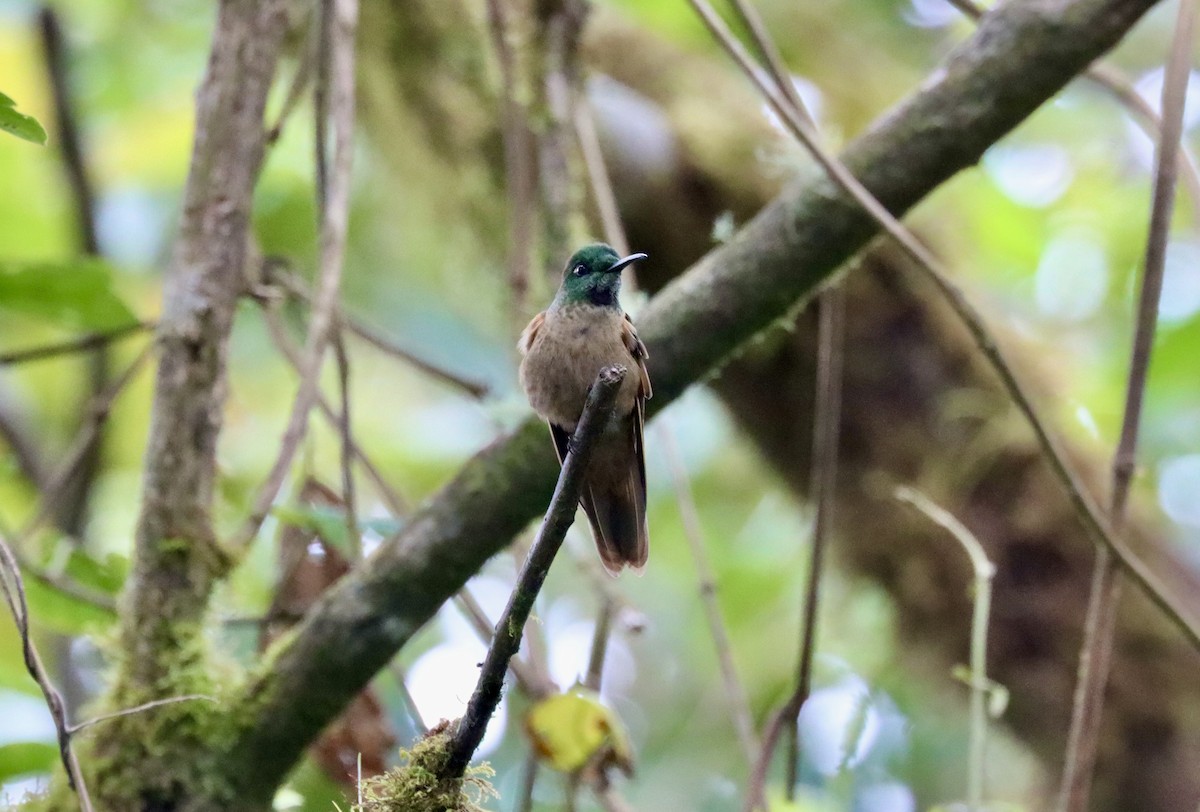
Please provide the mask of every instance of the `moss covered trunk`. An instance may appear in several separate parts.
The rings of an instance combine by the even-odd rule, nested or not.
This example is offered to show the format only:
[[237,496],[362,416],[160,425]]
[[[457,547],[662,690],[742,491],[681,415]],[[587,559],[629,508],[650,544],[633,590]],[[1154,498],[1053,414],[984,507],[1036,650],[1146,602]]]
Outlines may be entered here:
[[[159,360],[146,459],[142,503],[136,530],[134,565],[123,599],[115,681],[105,702],[111,708],[128,708],[151,700],[188,694],[212,694],[218,691],[205,647],[204,627],[211,589],[231,564],[214,533],[210,513],[216,469],[216,451],[226,394],[226,352],[237,300],[244,287],[251,203],[264,149],[263,113],[285,27],[287,0],[226,0],[219,5],[206,75],[197,94],[196,132],[180,224],[167,273],[163,310],[157,333]],[[91,759],[92,788],[100,808],[115,810],[167,810],[179,808],[204,785],[222,780],[208,768],[217,747],[220,705],[195,700],[109,721]]]

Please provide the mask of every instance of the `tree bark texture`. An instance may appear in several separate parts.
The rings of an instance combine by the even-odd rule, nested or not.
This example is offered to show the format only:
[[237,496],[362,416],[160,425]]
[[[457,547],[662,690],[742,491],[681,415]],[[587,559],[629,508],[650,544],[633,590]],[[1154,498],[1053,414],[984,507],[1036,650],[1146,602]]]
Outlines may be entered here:
[[[416,514],[398,539],[379,548],[369,563],[329,592],[294,636],[275,649],[243,695],[229,709],[238,727],[214,769],[235,788],[242,802],[264,802],[311,738],[482,563],[501,548],[545,505],[557,469],[539,424],[530,421],[468,462],[453,482]],[[1109,47],[1153,4],[1147,0],[1012,0],[989,14],[976,34],[953,53],[933,78],[849,147],[842,158],[875,195],[899,214],[979,156]],[[815,174],[782,193],[729,242],[700,259],[686,274],[666,285],[641,314],[639,330],[650,348],[657,409],[663,407],[687,387],[720,369],[745,342],[787,315],[876,233],[872,222],[830,182]],[[403,28],[368,25],[363,30],[401,47],[408,42],[428,43],[428,30],[408,39]],[[470,126],[455,131],[459,142],[470,142]],[[468,60],[464,84],[479,81]]]
[[[160,356],[145,465],[142,503],[136,531],[134,565],[122,605],[119,660],[109,703],[118,708],[175,695],[213,692],[213,677],[205,656],[203,625],[211,590],[230,565],[214,533],[210,515],[216,469],[215,456],[226,392],[226,352],[237,299],[243,289],[251,199],[264,153],[263,114],[285,28],[287,0],[226,0],[220,4],[206,74],[197,96],[194,144],[178,234],[172,250],[157,337]],[[108,723],[96,746],[97,799],[108,809],[172,809],[205,778],[202,751],[216,746],[206,725],[212,705],[193,702],[167,706],[154,713],[120,717]]]

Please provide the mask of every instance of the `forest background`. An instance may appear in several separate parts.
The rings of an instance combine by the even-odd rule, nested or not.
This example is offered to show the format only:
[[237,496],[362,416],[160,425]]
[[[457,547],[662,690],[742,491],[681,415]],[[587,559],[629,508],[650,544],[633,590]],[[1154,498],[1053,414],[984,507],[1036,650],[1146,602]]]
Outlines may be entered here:
[[[622,298],[648,340],[660,409],[647,431],[651,557],[644,577],[599,575],[584,522],[572,529],[538,603],[510,690],[478,754],[495,768],[493,809],[556,809],[575,793],[582,808],[737,810],[759,786],[775,809],[905,811],[964,801],[982,722],[969,714],[973,566],[952,535],[895,493],[909,485],[966,524],[996,568],[988,624],[986,773],[981,790],[991,808],[1050,809],[1065,758],[1096,541],[1022,414],[938,287],[894,241],[865,244],[877,229],[840,193],[683,0],[578,2],[248,3],[213,3],[75,0],[48,10],[0,1],[0,91],[48,131],[0,132],[0,531],[21,564],[31,635],[72,719],[176,700],[82,728],[69,737],[98,808],[344,808],[356,754],[390,767],[428,724],[460,715],[486,648],[477,627],[496,623],[554,483],[549,440],[516,387],[516,333],[550,298],[572,247],[600,238],[651,254]],[[1135,586],[1121,595],[1090,808],[1194,812],[1200,804],[1200,660],[1193,645],[1200,608],[1200,184],[1188,157],[1200,119],[1200,76],[1183,62],[1178,203],[1163,212],[1155,122],[1181,8],[1126,0],[1008,0],[982,29],[944,0],[757,4],[797,91],[778,95],[887,205],[907,222],[974,306],[1070,464],[1106,511],[1124,416],[1143,268],[1158,249],[1164,276],[1127,519],[1122,530],[1178,613],[1174,623]],[[637,753],[634,778],[573,783],[531,760],[525,715],[542,695],[598,674],[601,694]],[[0,621],[0,803],[54,787],[47,803],[70,809],[54,722],[23,660],[20,627]],[[771,769],[755,777],[762,737],[795,690],[816,525],[826,527],[812,674],[795,749],[780,745]],[[843,313],[838,457],[814,438],[814,414],[831,406],[813,295],[832,278],[820,310]],[[155,380],[188,355],[212,365],[205,396],[154,406]],[[284,636],[348,563],[375,552],[317,622]],[[216,455],[172,471],[171,413]],[[191,309],[228,316],[228,345],[221,328],[190,335],[172,318]],[[300,400],[316,396],[305,436],[281,440]],[[306,747],[376,671],[341,728]],[[1108,85],[1075,76],[1125,34],[1105,61]],[[205,74],[211,49],[231,71]],[[799,791],[785,798],[790,757]]]

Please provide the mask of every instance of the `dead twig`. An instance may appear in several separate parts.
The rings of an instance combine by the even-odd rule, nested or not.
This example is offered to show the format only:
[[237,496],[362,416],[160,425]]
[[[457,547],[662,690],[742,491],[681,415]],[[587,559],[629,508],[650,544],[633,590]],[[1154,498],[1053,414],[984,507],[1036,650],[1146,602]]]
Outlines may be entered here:
[[[345,312],[339,305],[335,310],[337,323],[347,331],[380,351],[414,367],[433,378],[462,391],[476,399],[483,399],[491,391],[486,384],[469,379],[444,369],[400,346],[375,328]],[[313,295],[295,275],[273,268],[270,272],[270,279],[277,282],[292,296],[311,305],[313,301]]]
[[0,537],[0,588],[18,629],[26,668],[41,689],[56,728],[60,757],[66,771],[69,786],[76,793],[82,810],[90,812],[94,809],[77,758],[71,745],[71,733],[65,704],[61,695],[52,683],[30,635],[28,608],[21,574],[12,550],[4,539]]
[[340,330],[335,330],[332,342],[338,375],[341,404],[338,425],[340,436],[339,456],[342,484],[342,498],[351,560],[356,563],[361,561],[363,553],[361,532],[359,527],[356,508],[356,493],[353,468],[354,450],[355,446],[351,424],[350,389],[350,365],[343,338]]
[[[1173,214],[1191,54],[1195,16],[1195,0],[1181,0],[1162,90],[1162,125],[1156,153],[1156,168],[1149,226],[1120,437],[1113,462],[1110,519],[1114,533],[1123,533],[1130,490],[1135,468],[1140,421],[1158,317],[1171,219]],[[1078,677],[1058,808],[1064,812],[1086,812],[1100,732],[1100,723],[1113,646],[1122,583],[1108,550],[1098,549],[1095,564],[1079,664]]]
[[[309,412],[317,399],[320,373],[328,343],[336,320],[335,311],[342,272],[349,211],[350,172],[353,150],[354,111],[355,107],[354,44],[358,15],[358,0],[322,0],[329,3],[329,71],[330,113],[334,138],[333,155],[327,186],[319,196],[322,219],[320,231],[320,272],[303,357],[299,387],[280,445],[280,451],[267,477],[255,497],[250,514],[231,545],[236,550],[244,549],[256,535],[279,491],[293,458],[307,431]],[[324,67],[318,64],[318,77]]]
[[86,407],[84,423],[79,430],[56,470],[46,479],[37,511],[26,523],[13,540],[20,549],[54,513],[59,499],[72,480],[80,464],[85,460],[101,429],[117,396],[123,391],[153,352],[154,344],[149,342],[120,375],[109,383]]
[[[377,489],[393,516],[402,517],[408,513],[408,505],[400,492],[388,483],[377,466],[357,443],[352,436],[348,437],[350,450]],[[299,350],[288,336],[276,310],[268,302],[261,302],[261,311],[270,336],[277,349],[298,374],[302,373],[301,360]],[[326,397],[318,391],[316,398],[317,409],[335,431],[340,431],[343,421],[341,414],[331,405]]]
[[91,351],[101,348],[132,335],[151,330],[157,325],[152,321],[141,321],[100,333],[92,333],[55,343],[0,353],[0,367],[9,366]]
[[731,638],[723,618],[717,597],[717,580],[707,553],[703,529],[688,475],[673,432],[664,430],[657,432],[670,473],[685,537],[696,569],[698,595],[715,651],[730,716],[741,747],[749,765],[753,765],[760,748],[755,732],[747,693],[738,673],[733,654]]
[[574,520],[583,479],[595,440],[611,417],[617,392],[628,370],[620,367],[607,367],[600,372],[590,392],[561,471],[550,505],[503,614],[498,622],[475,689],[463,717],[458,723],[445,771],[448,777],[461,776],[483,736],[489,721],[499,701],[509,661],[518,650],[526,621],[547,574],[567,531]]
[[839,284],[823,292],[818,299],[818,352],[811,487],[816,506],[810,563],[806,581],[802,613],[802,629],[795,690],[786,707],[786,718],[789,724],[789,752],[786,764],[785,797],[790,801],[794,796],[800,752],[798,729],[793,723],[810,694],[813,665],[815,658],[820,585],[824,556],[832,526],[835,501],[841,404],[845,294],[843,287]]
[[970,721],[967,786],[967,807],[969,812],[982,812],[985,808],[983,803],[986,760],[986,739],[988,719],[987,698],[993,688],[986,671],[988,630],[993,580],[996,570],[979,541],[956,517],[920,492],[910,487],[899,487],[894,494],[897,499],[912,506],[951,534],[964,550],[970,560],[974,574],[973,587],[973,613],[971,629],[969,680],[970,694]]
[[202,700],[214,703],[218,702],[218,698],[205,694],[188,694],[149,701],[132,707],[112,712],[101,714],[73,725],[68,725],[67,732],[72,735],[93,726],[113,719],[136,714],[167,705],[188,701]]

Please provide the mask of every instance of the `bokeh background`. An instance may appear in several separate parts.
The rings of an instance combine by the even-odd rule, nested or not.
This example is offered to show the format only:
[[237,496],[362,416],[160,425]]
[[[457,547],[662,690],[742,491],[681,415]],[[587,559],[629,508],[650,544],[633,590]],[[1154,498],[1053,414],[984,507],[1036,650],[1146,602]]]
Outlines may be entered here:
[[[361,108],[343,300],[347,310],[409,351],[490,389],[481,401],[361,342],[350,341],[354,432],[396,490],[414,506],[444,483],[465,459],[527,414],[516,380],[515,322],[505,275],[504,206],[483,152],[451,158],[394,72],[404,60],[388,58],[388,9],[366,9],[361,42]],[[1136,282],[1147,230],[1153,146],[1128,112],[1098,89],[1078,81],[916,210],[909,221],[938,251],[1011,348],[1047,383],[1040,405],[1051,422],[1085,454],[1107,461],[1119,428]],[[155,318],[190,150],[193,95],[206,59],[213,4],[199,0],[75,0],[58,5],[67,33],[70,81],[96,200],[102,278],[138,318]],[[794,809],[907,812],[962,798],[966,749],[966,689],[939,665],[920,671],[898,641],[892,599],[878,584],[840,569],[836,559],[824,576],[815,693],[801,719],[803,792]],[[638,809],[737,809],[747,769],[734,735],[659,429],[647,442],[652,553],[646,576],[611,582],[622,598],[604,680],[604,696],[624,720],[637,752],[637,775],[621,789]],[[717,397],[697,386],[659,418],[679,442],[739,670],[758,721],[791,689],[812,515],[746,441]],[[830,144],[842,144],[921,81],[972,26],[944,0],[828,0],[807,4],[768,0],[759,4]],[[1200,565],[1200,212],[1182,191],[1175,218],[1142,438],[1137,499],[1181,558]],[[0,89],[51,129],[46,148],[0,135],[0,268],[77,262],[78,224],[52,126],[52,102],[32,3],[0,0]],[[28,553],[52,571],[86,567],[90,584],[115,594],[128,567],[153,381],[147,366],[113,405],[81,535],[84,549],[47,530]],[[239,313],[232,346],[230,392],[220,450],[219,526],[232,531],[271,463],[297,382],[274,348],[256,309],[247,302]],[[255,231],[262,254],[283,256],[304,277],[316,263],[310,106],[305,100],[270,153],[256,194]],[[68,448],[91,390],[88,359],[68,357],[0,368],[0,408],[51,464]],[[0,619],[0,804],[37,790],[56,763],[54,730],[36,686],[24,672],[15,628]],[[553,677],[563,688],[583,674],[600,597],[586,569],[593,555],[586,529],[576,526],[535,613]],[[102,686],[113,617],[34,582],[29,593],[35,630],[70,701],[77,708]],[[449,605],[397,658],[420,713],[430,721],[459,714],[484,647],[456,608]],[[276,515],[217,599],[211,635],[231,661],[250,662],[277,580]],[[740,82],[685,3],[674,0],[597,2],[596,15],[634,26]],[[1022,809],[1040,809],[1055,774],[1000,724],[991,739],[988,796]],[[1153,10],[1112,56],[1148,103],[1157,107],[1173,7]],[[498,773],[496,809],[511,809],[527,747],[520,721],[529,701],[512,693],[482,748]],[[0,297],[0,352],[54,342],[96,326],[87,315],[8,307]],[[781,185],[807,162],[761,108],[756,119],[733,122],[753,135],[755,170],[764,186]],[[0,527],[19,528],[36,510],[36,495],[9,443],[0,442]],[[316,419],[283,504],[293,501],[302,475],[339,483],[338,434]],[[307,763],[277,800],[278,808],[329,810],[343,791]],[[462,60],[491,58],[466,31],[456,52],[426,62],[412,78],[454,110],[453,83],[438,76]],[[493,619],[509,593],[517,559],[502,554],[470,586]],[[416,733],[392,672],[374,684],[403,745]],[[359,512],[379,524],[366,537],[367,548],[392,526],[383,499],[360,477]],[[561,257],[537,257],[548,272],[532,280],[531,305],[547,301]],[[545,771],[534,796],[542,809],[559,808],[565,782]],[[1194,147],[1200,114],[1200,74],[1193,74],[1184,137]],[[595,95],[629,118],[624,133],[638,133],[638,113],[598,80]],[[113,345],[112,369],[129,364],[146,340],[138,334]],[[715,217],[708,245],[738,222]],[[948,558],[962,553],[931,529]]]

